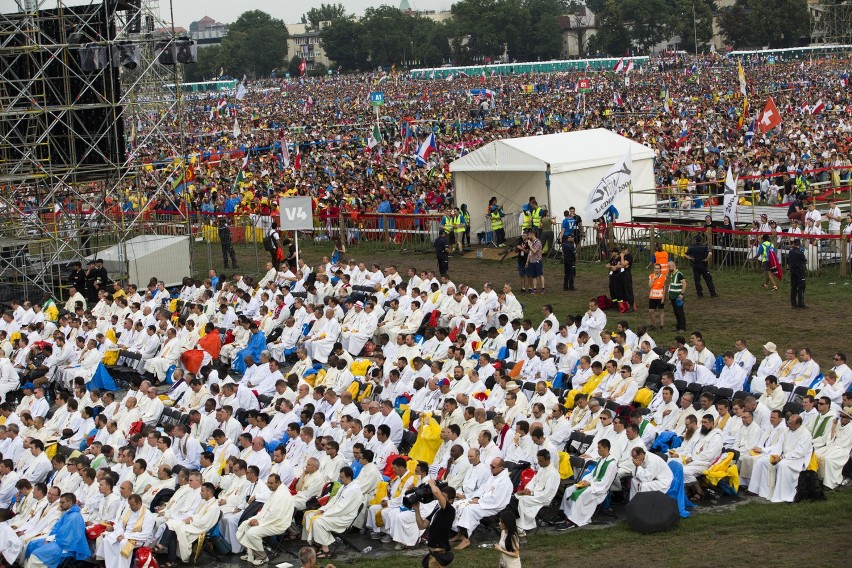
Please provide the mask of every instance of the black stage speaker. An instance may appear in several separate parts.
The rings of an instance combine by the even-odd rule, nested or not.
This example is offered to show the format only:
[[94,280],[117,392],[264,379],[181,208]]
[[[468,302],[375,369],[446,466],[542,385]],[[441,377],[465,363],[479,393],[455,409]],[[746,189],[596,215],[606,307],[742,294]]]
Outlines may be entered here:
[[676,500],[658,491],[637,493],[626,507],[627,524],[631,529],[644,534],[666,531],[674,527],[680,517]]

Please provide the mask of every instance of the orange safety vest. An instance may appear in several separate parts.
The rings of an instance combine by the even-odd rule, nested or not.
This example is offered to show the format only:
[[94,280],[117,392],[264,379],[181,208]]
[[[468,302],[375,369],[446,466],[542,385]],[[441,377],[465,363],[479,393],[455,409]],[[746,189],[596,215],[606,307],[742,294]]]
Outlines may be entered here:
[[653,272],[649,277],[649,284],[650,288],[649,299],[664,299],[664,292],[666,281],[666,275],[662,274],[657,278]]
[[654,252],[655,264],[661,264],[661,274],[664,276],[668,275],[669,271],[668,263],[669,261],[669,254],[665,251],[661,251],[657,252]]

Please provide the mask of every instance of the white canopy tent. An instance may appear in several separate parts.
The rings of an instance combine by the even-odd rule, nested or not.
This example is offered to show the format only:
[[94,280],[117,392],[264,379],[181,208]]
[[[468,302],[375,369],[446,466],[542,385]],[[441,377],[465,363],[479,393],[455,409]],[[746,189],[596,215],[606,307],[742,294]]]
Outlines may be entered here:
[[[563,211],[574,205],[580,217],[584,216],[589,194],[612,166],[621,159],[630,147],[632,158],[632,185],[635,190],[648,190],[654,187],[653,163],[655,154],[652,149],[605,129],[594,129],[565,133],[497,140],[451,163],[450,170],[454,177],[456,204],[466,203],[473,218],[472,223],[474,231],[481,226],[491,196],[495,196],[506,212],[519,212],[530,197],[535,197],[541,207],[546,204],[552,215],[561,220]],[[619,212],[619,221],[629,221],[631,217],[631,195],[619,195],[614,204]],[[632,193],[633,206],[654,204],[654,192]],[[592,219],[583,219],[590,227]]]
[[128,282],[137,284],[143,292],[151,276],[155,276],[167,286],[180,285],[184,276],[191,274],[190,243],[188,236],[141,235],[108,248],[86,258],[88,260],[101,259],[110,277],[114,279],[128,277]]

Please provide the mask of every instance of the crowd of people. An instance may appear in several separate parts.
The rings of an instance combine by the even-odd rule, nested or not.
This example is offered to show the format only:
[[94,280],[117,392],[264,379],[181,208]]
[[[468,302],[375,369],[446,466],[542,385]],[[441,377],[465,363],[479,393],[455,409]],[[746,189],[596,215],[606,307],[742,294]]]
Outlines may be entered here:
[[[325,257],[313,268],[302,260],[269,265],[261,278],[211,275],[200,281],[189,277],[172,293],[154,277],[146,287],[86,280],[63,302],[42,306],[14,303],[0,321],[0,381],[6,398],[0,405],[0,505],[8,519],[0,524],[0,549],[7,564],[54,568],[64,557],[93,558],[112,568],[129,568],[134,554],[155,554],[165,567],[192,559],[199,538],[260,567],[291,541],[306,541],[320,559],[332,556],[337,536],[355,528],[398,550],[418,546],[428,526],[428,556],[443,567],[452,561],[453,550],[469,547],[479,526],[500,525],[499,551],[510,563],[519,562],[517,537],[545,522],[564,530],[587,525],[606,498],[627,502],[638,493],[656,491],[700,499],[728,490],[752,493],[774,502],[793,502],[800,473],[812,471],[828,489],[847,484],[852,436],[852,373],[842,351],[820,364],[805,346],[777,346],[769,340],[753,354],[746,342],[708,347],[699,331],[677,336],[675,349],[666,348],[653,325],[632,329],[626,320],[613,321],[593,298],[584,314],[526,313],[510,285],[483,284],[478,289],[434,272]],[[130,382],[126,392],[94,388],[101,368]],[[679,295],[673,264],[663,293]]]

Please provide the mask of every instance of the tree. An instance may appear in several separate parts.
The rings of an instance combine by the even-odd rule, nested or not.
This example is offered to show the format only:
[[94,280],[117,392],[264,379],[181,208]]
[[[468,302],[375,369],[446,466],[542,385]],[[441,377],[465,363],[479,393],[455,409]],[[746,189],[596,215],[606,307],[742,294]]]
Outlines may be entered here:
[[334,22],[347,16],[346,10],[343,4],[328,4],[322,3],[320,7],[310,9],[302,18],[303,22],[308,24],[307,30],[319,30],[321,22]]
[[223,64],[230,75],[237,76],[244,74],[254,77],[269,75],[272,70],[283,65],[286,60],[288,32],[282,20],[273,18],[268,14],[259,10],[251,10],[243,13],[229,28],[228,34],[222,41]]
[[556,18],[568,12],[568,3],[564,0],[524,0],[523,8],[528,11],[532,29],[530,34],[526,34],[530,41],[527,52],[530,59],[534,58],[544,60],[560,58],[562,48],[562,30]]
[[750,11],[749,21],[751,25],[755,41],[773,48],[791,47],[800,45],[801,39],[809,37],[809,16],[806,0],[748,0],[748,7]]
[[624,0],[622,7],[624,20],[630,30],[630,36],[634,44],[644,52],[650,51],[652,47],[666,39],[667,33],[667,15],[669,7],[664,0]]
[[361,70],[367,68],[367,53],[363,48],[363,25],[352,18],[342,18],[321,29],[320,36],[322,44],[327,56],[338,65],[349,70]]
[[184,72],[184,79],[188,82],[198,82],[208,80],[219,75],[220,68],[223,66],[222,49],[220,45],[213,45],[208,47],[204,47],[198,50],[198,59],[196,63],[183,66]]
[[606,0],[598,19],[598,32],[590,43],[598,51],[611,55],[623,55],[631,48],[631,36],[624,23],[623,13],[620,4],[615,0]]
[[713,36],[712,26],[713,22],[712,10],[715,5],[714,0],[667,0],[669,6],[668,15],[668,35],[680,37],[680,48],[685,51],[692,52],[696,49],[695,39],[697,35],[698,48],[707,44]]
[[729,44],[735,48],[751,47],[762,44],[754,35],[752,28],[750,11],[745,0],[739,0],[734,5],[720,10],[718,19],[719,25],[726,40]]

